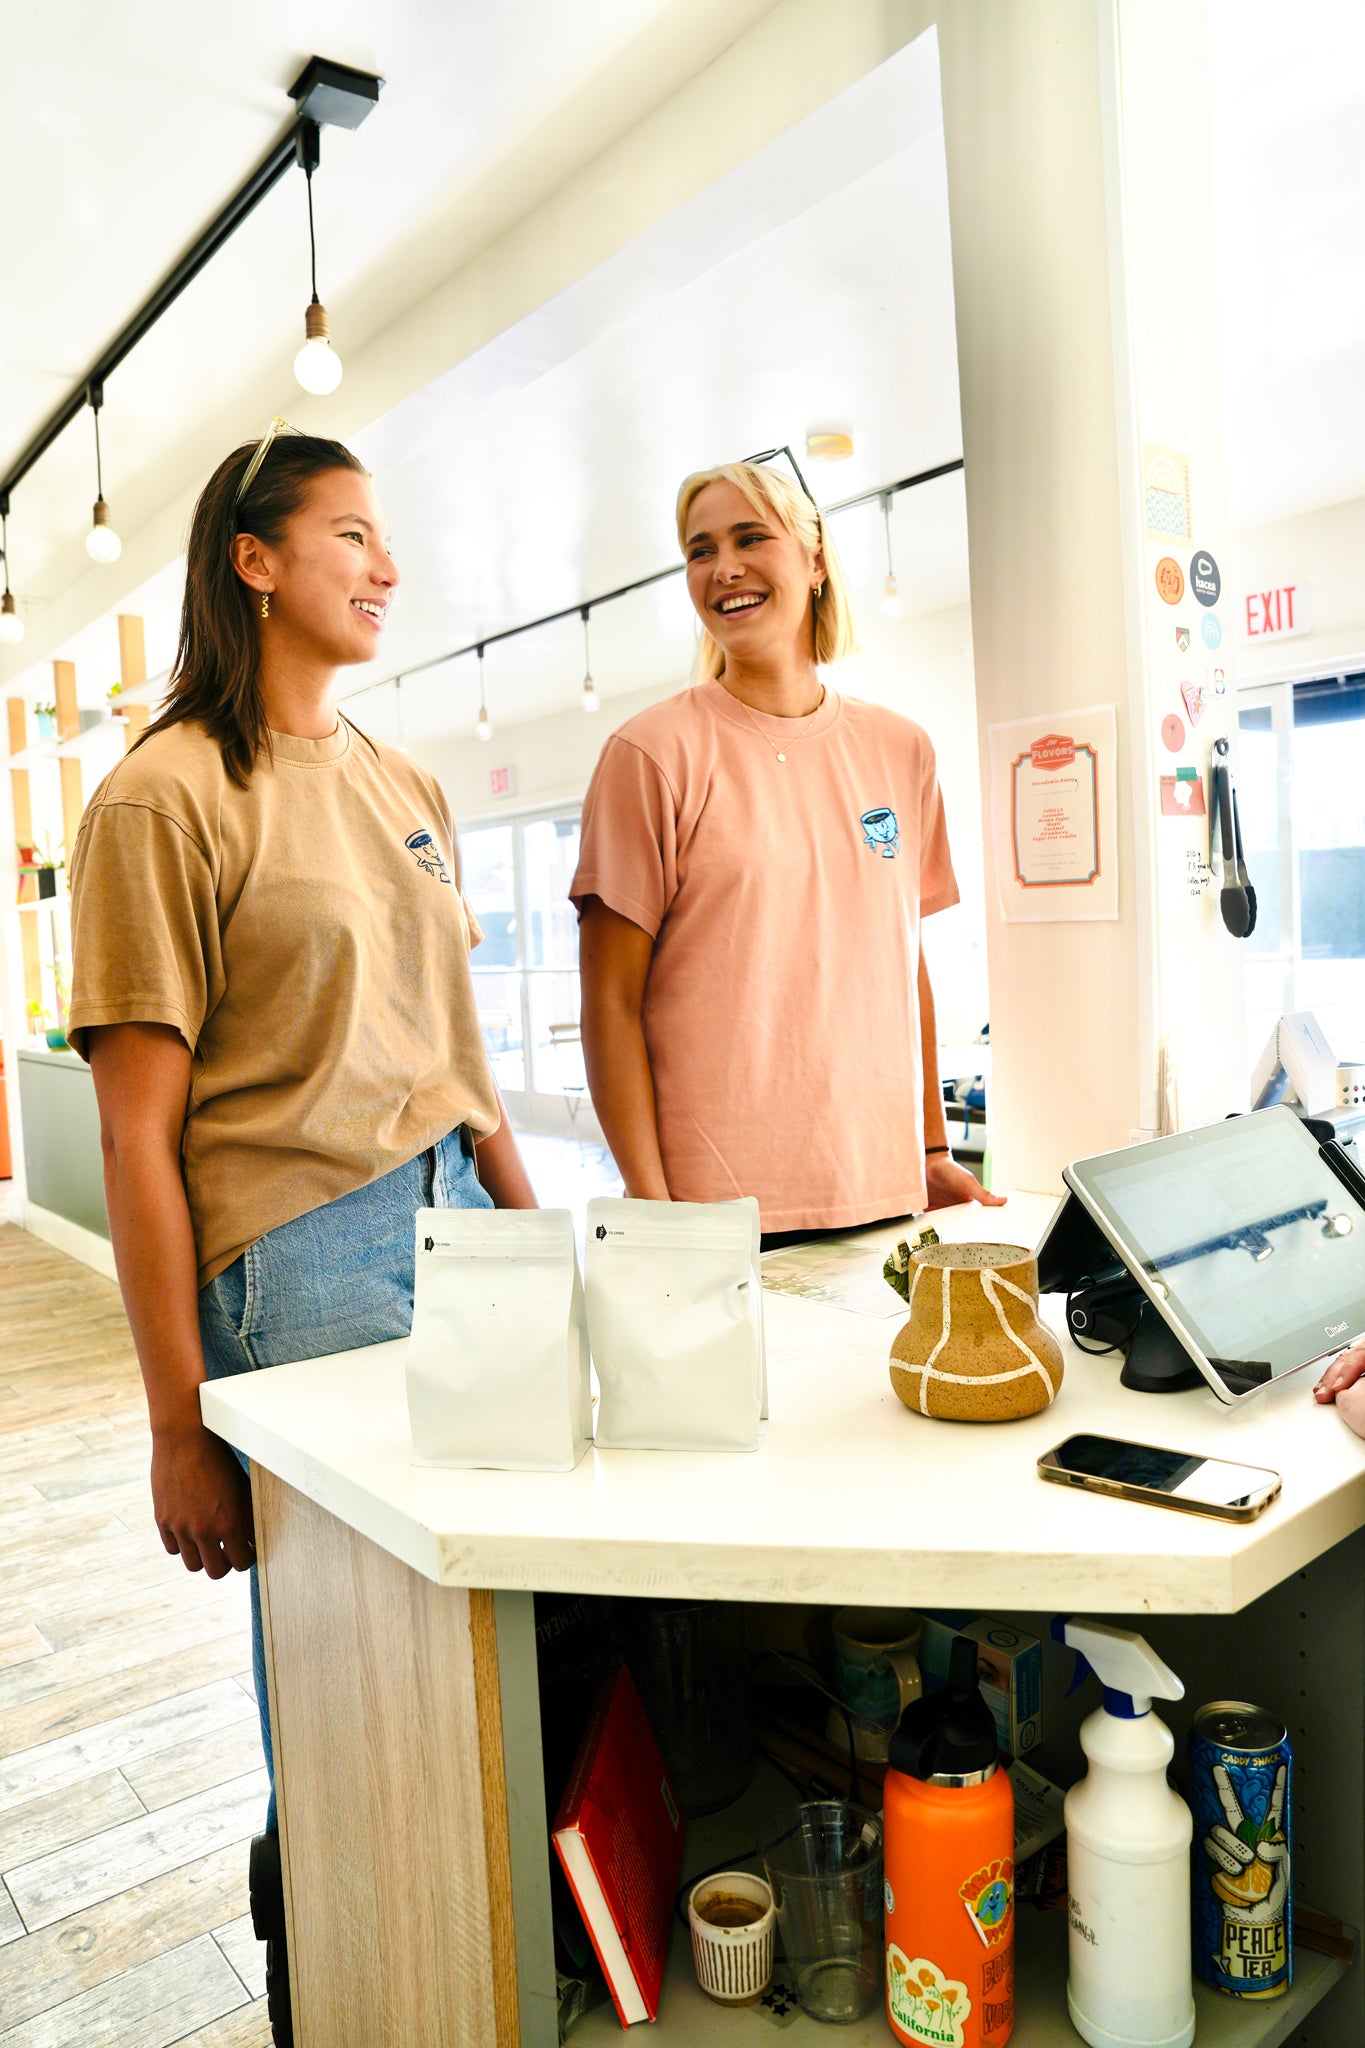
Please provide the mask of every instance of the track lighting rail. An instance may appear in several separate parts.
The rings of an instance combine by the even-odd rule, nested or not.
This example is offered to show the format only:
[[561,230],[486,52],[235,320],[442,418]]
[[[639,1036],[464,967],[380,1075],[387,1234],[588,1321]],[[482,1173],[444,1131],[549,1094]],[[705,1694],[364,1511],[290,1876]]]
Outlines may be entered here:
[[381,79],[314,56],[289,91],[298,107],[285,132],[72,387],[0,478],[0,500],[5,500],[89,402],[91,389],[100,387],[218,252],[296,161],[302,162],[307,147],[316,163],[316,131],[320,122],[356,127],[377,100]]
[[[379,688],[391,686],[470,654],[482,654],[488,647],[578,615],[586,622],[590,611],[684,573],[682,562],[645,576],[584,601],[575,602],[549,614],[485,635],[477,640],[405,667],[401,672],[366,683],[346,695],[348,700]],[[964,459],[958,458],[820,508],[823,516],[830,516],[913,489],[964,469]]]

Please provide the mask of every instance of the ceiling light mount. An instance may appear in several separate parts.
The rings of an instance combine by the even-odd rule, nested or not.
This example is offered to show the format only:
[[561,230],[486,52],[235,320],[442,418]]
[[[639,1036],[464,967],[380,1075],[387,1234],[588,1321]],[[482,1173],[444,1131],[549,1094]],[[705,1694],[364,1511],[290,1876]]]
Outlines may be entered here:
[[895,623],[904,617],[904,604],[899,593],[892,557],[891,512],[892,490],[886,489],[879,494],[885,534],[887,570],[881,603],[882,615],[889,621]]
[[117,560],[121,553],[121,539],[113,527],[109,508],[103,492],[99,417],[104,397],[102,380],[92,379],[87,388],[87,400],[93,416],[97,475],[97,497],[94,503],[91,528],[86,537],[86,550],[91,559],[98,564],[107,565]]
[[9,558],[7,525],[9,510],[9,497],[7,492],[0,495],[0,558],[4,566],[4,590],[0,602],[0,644],[16,644],[24,638],[25,623],[18,613],[9,580]]
[[591,605],[586,604],[579,608],[583,626],[585,671],[582,689],[581,708],[587,714],[596,713],[600,708],[600,701],[591,672],[590,651],[590,619]]
[[479,691],[479,711],[475,730],[479,741],[487,743],[493,738],[493,727],[486,707],[484,669],[484,646],[481,642],[477,648]]
[[806,438],[806,455],[810,461],[835,461],[849,459],[854,454],[854,443],[852,434],[843,430],[826,429],[808,431]]

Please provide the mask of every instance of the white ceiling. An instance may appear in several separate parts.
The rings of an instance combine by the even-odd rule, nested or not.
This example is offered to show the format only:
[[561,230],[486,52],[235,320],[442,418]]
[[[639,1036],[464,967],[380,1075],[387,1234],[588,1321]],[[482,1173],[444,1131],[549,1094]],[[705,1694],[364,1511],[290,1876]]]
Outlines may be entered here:
[[[957,454],[960,445],[942,150],[917,45],[583,281],[353,437],[380,482],[406,578],[378,674],[647,573],[672,559],[672,490],[686,468],[828,424],[856,430],[855,461],[812,474],[822,497],[841,497]],[[603,144],[763,13],[771,0],[501,0],[400,0],[386,7],[254,0],[223,15],[155,0],[121,16],[82,0],[79,62],[71,57],[70,8],[26,15],[21,61],[0,80],[0,274],[26,281],[0,308],[0,450],[9,455],[276,135],[290,112],[285,88],[311,49],[386,74],[380,107],[357,135],[326,131],[317,194],[321,285],[342,354],[356,350],[555,187],[594,124]],[[1230,516],[1234,527],[1365,492],[1365,169],[1365,10],[1353,1],[1211,0],[1218,265],[1224,320]],[[277,406],[313,425],[288,371],[307,287],[302,185],[292,174],[107,388],[106,489],[125,532],[142,525]],[[86,414],[14,496],[14,580],[34,621],[88,569],[82,549],[93,465]],[[691,652],[690,614],[675,583],[595,618],[592,668],[604,695],[680,676]],[[913,610],[928,611],[966,596],[966,543],[960,478],[896,500],[896,561]],[[489,702],[503,721],[565,706],[582,682],[581,630],[576,620],[489,652]],[[407,735],[468,729],[477,700],[469,661],[404,687]],[[154,668],[173,648],[180,565],[172,561],[119,605],[145,613]],[[864,598],[874,600],[883,570],[876,510],[844,517],[836,532]],[[116,671],[113,622],[105,618],[64,644],[93,703]],[[381,729],[389,691],[360,702]],[[18,681],[46,696],[45,670]]]
[[1235,530],[1365,495],[1365,39],[1365,6],[1354,0],[1211,0],[1210,15],[1216,258],[1221,312],[1229,519]]

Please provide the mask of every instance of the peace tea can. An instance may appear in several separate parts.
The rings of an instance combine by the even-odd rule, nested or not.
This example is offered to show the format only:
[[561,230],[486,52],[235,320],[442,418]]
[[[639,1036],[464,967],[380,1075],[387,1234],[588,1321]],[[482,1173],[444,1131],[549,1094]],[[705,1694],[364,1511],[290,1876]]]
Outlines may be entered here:
[[1192,1896],[1194,1969],[1204,1982],[1233,1996],[1263,2000],[1281,1995],[1292,1981],[1292,1753],[1283,1724],[1270,1711],[1245,1702],[1222,1701],[1203,1706],[1195,1716],[1189,1737],[1190,1803],[1194,1818]]

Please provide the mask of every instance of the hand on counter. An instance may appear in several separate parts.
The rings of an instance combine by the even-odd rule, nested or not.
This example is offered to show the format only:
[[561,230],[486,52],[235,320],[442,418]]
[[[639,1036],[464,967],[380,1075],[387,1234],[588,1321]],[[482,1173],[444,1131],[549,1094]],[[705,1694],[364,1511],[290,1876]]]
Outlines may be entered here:
[[1003,1206],[1007,1198],[988,1192],[970,1171],[944,1154],[931,1154],[926,1160],[927,1207],[931,1210],[971,1202],[990,1207]]
[[202,1426],[180,1433],[154,1434],[151,1476],[154,1515],[166,1551],[180,1556],[189,1571],[205,1570],[210,1578],[219,1579],[230,1570],[248,1570],[256,1562],[250,1485],[230,1447]]
[[1365,1341],[1360,1341],[1342,1353],[1325,1371],[1314,1389],[1315,1399],[1322,1404],[1335,1403],[1342,1417],[1357,1434],[1365,1436],[1365,1374]]

